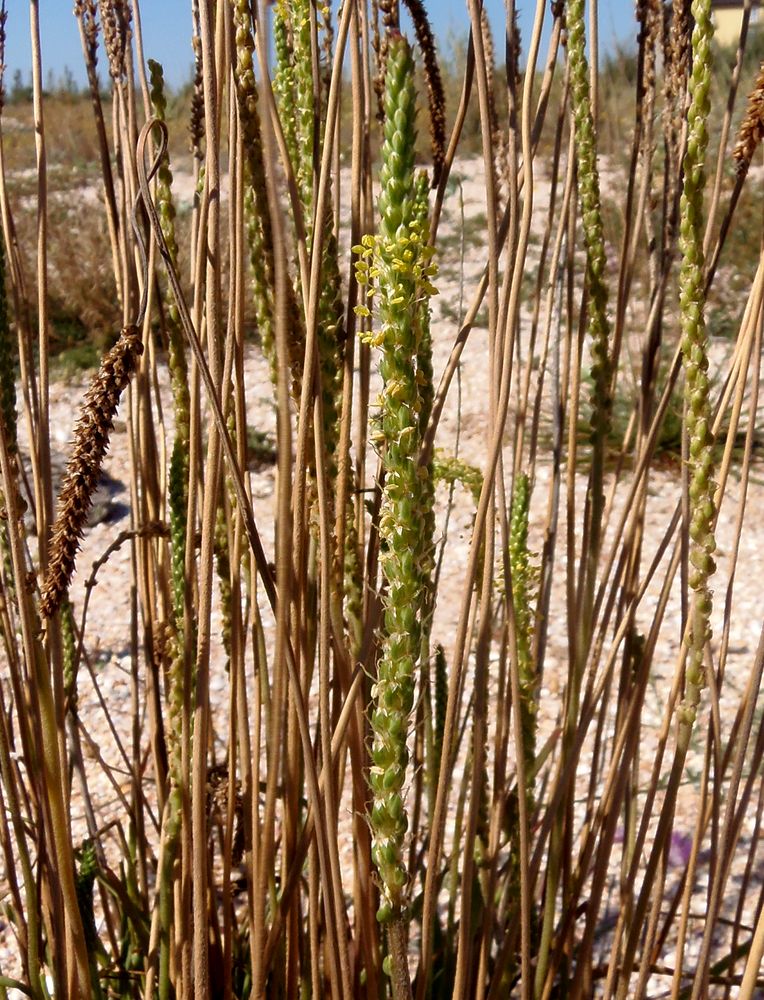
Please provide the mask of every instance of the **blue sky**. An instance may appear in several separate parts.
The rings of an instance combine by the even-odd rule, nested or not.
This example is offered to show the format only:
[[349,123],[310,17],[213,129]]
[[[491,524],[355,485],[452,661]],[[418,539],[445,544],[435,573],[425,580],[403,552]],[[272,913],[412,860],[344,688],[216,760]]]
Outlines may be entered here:
[[[141,7],[145,54],[163,63],[167,79],[174,86],[189,79],[192,57],[190,47],[191,23],[191,0],[143,0]],[[83,82],[82,59],[72,0],[39,0],[43,53],[43,79],[51,70],[57,79],[68,66],[79,82]],[[8,85],[12,82],[14,72],[20,68],[27,81],[30,62],[29,29],[29,4],[21,0],[12,0],[8,4],[6,55]],[[611,0],[599,5],[601,47],[605,51],[616,42],[632,46],[636,31],[633,0]],[[451,37],[466,37],[468,20],[465,0],[431,0],[428,7],[436,35],[441,43]],[[529,38],[535,7],[532,0],[521,0],[518,4],[520,29],[525,44]],[[504,0],[485,0],[496,38],[500,38],[504,25]]]

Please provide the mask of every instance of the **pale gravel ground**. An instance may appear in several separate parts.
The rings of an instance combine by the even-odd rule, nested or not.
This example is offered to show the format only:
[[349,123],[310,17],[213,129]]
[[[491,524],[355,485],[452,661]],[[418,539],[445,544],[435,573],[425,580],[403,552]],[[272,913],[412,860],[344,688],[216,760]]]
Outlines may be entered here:
[[[113,718],[128,746],[132,719],[129,639],[130,549],[125,544],[101,570],[91,598],[87,624],[88,652]],[[757,464],[749,491],[749,513],[741,548],[733,609],[722,723],[728,733],[753,660],[763,615],[759,557],[764,545],[764,522],[758,515],[764,499],[762,468]],[[461,456],[479,466],[486,449],[487,408],[486,329],[473,329],[463,355],[461,370],[461,413],[457,415],[455,386],[441,422],[438,446],[451,450],[459,424]],[[471,499],[457,487],[432,639],[450,651],[460,606],[472,524]],[[645,733],[639,779],[647,783],[658,728],[662,720],[680,641],[680,604],[678,583],[673,591],[656,656],[653,677],[644,708]],[[540,713],[541,743],[554,729],[566,678],[568,650],[562,546],[558,552]],[[437,282],[441,293],[433,304],[434,366],[437,381],[448,357],[456,331],[453,310],[458,310],[460,297],[459,269],[450,264]],[[675,466],[656,470],[651,478],[643,566],[653,556],[679,497],[679,479]],[[246,360],[246,384],[251,425],[273,433],[275,421],[267,369],[257,348],[249,348]],[[729,550],[740,487],[732,480],[719,520],[720,555],[715,590],[713,653],[718,651]],[[113,523],[95,525],[85,536],[71,595],[78,615],[82,605],[83,586],[93,564],[130,521],[126,515]],[[52,385],[51,406],[54,446],[65,454],[76,408],[86,385],[86,377]],[[91,684],[83,670],[80,681],[80,714],[106,761],[117,767],[120,760]],[[129,453],[126,427],[127,407],[123,406],[106,463],[106,471],[126,489],[117,499],[129,504]],[[253,475],[254,513],[271,552],[275,494],[272,469]],[[485,211],[481,164],[472,161],[457,164],[456,171],[463,177],[464,211],[467,220]],[[541,462],[538,470],[531,514],[531,546],[540,551],[551,470]],[[120,818],[122,805],[91,759],[87,764],[103,819]],[[480,245],[468,247],[464,263],[464,309],[486,260]],[[680,791],[677,828],[691,834],[698,799],[690,779]],[[213,699],[224,702],[227,685],[221,648],[214,649]],[[687,775],[701,768],[706,717],[702,712]],[[440,236],[454,234],[460,212],[455,191],[448,201]],[[638,612],[638,625],[647,630],[655,606],[657,590],[653,585]],[[6,935],[0,958],[0,970],[8,975],[16,965],[13,940]],[[549,188],[541,178],[537,187],[537,214],[543,213]],[[575,485],[579,519],[584,506],[585,478],[580,474]],[[169,413],[167,376],[164,367],[159,374],[165,414]],[[84,830],[75,799],[74,816],[75,838]],[[580,764],[581,781],[587,780],[587,750]],[[564,506],[561,511],[559,538],[565,539]],[[715,345],[715,356],[722,365],[725,348]],[[618,513],[626,495],[622,485],[616,505]],[[124,791],[129,787],[126,775],[116,772]],[[265,616],[266,635],[273,634],[270,616]],[[350,855],[350,841],[343,844],[343,853]],[[444,492],[438,491],[442,518]]]

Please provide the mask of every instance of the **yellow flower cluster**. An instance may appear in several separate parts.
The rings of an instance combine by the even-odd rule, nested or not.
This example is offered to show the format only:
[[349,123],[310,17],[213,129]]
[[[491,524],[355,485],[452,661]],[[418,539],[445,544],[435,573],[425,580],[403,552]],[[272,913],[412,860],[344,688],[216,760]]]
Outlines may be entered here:
[[[423,240],[423,234],[415,221],[406,233],[401,233],[395,242],[388,242],[378,235],[367,235],[352,250],[360,259],[355,263],[356,277],[359,285],[365,288],[367,302],[372,299],[382,283],[388,291],[385,304],[393,307],[405,305],[412,306],[439,293],[431,281],[438,273],[437,265],[432,260],[435,250]],[[386,324],[381,330],[368,332],[362,335],[364,340],[379,349],[386,344],[389,330]],[[360,304],[355,307],[356,316],[371,317],[369,305]]]

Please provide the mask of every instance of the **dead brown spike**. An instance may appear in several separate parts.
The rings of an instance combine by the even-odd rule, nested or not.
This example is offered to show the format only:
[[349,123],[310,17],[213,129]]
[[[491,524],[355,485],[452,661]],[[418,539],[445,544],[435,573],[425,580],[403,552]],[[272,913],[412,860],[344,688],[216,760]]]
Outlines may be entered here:
[[756,149],[764,137],[764,64],[762,62],[755,83],[754,90],[750,93],[746,113],[741,124],[733,154],[737,163],[738,173],[745,173],[748,169]]
[[500,199],[502,194],[503,185],[508,181],[507,162],[507,151],[503,133],[499,125],[498,117],[496,109],[494,84],[495,66],[495,56],[493,36],[485,6],[480,11],[481,24],[488,90],[488,115],[490,123],[492,140],[492,171],[497,203],[497,214],[501,215]]
[[380,29],[380,22],[378,0],[372,0],[371,5],[372,46],[375,57],[374,89],[377,100],[377,120],[381,123],[384,118],[383,100],[384,82],[383,45]]
[[194,55],[194,72],[190,122],[189,129],[191,144],[191,150],[195,158],[200,161],[203,159],[203,146],[205,113],[203,87],[201,45],[198,2],[194,2],[192,10],[194,29],[192,39],[192,43]]
[[412,18],[419,47],[423,57],[424,71],[428,92],[433,164],[433,186],[437,186],[445,158],[446,136],[445,97],[432,30],[422,0],[404,0]]
[[87,59],[95,66],[97,61],[98,31],[97,7],[96,0],[76,0],[74,7],[74,14],[81,22],[87,48]]
[[99,7],[104,43],[108,59],[110,76],[116,81],[123,81],[126,71],[126,57],[130,43],[131,31],[130,26],[132,15],[129,5],[122,0],[99,0]]
[[77,552],[109,442],[109,437],[122,392],[128,384],[143,349],[139,328],[131,325],[123,329],[117,342],[106,354],[86,393],[79,419],[75,427],[71,452],[58,502],[58,511],[52,534],[50,559],[41,594],[40,613],[46,619],[55,614],[73,574]]
[[385,31],[389,32],[399,27],[399,7],[398,0],[379,0],[379,9],[382,14]]
[[7,13],[4,1],[0,6],[0,114],[4,108],[5,96],[5,88],[4,84],[5,72],[5,57],[6,27]]
[[[399,5],[398,0],[372,0],[374,47],[377,59],[377,68],[375,80],[375,89],[378,100],[378,120],[382,123],[384,119],[384,102],[383,98],[389,40],[390,32],[399,30]],[[380,34],[380,13],[383,30]]]
[[645,0],[641,9],[640,30],[640,37],[644,36],[644,57],[643,90],[647,94],[652,106],[655,100],[656,80],[656,47],[660,37],[664,12],[661,0]]
[[673,0],[668,29],[664,36],[665,92],[672,128],[676,133],[680,130],[682,110],[685,96],[691,49],[691,31],[692,21],[689,0]]

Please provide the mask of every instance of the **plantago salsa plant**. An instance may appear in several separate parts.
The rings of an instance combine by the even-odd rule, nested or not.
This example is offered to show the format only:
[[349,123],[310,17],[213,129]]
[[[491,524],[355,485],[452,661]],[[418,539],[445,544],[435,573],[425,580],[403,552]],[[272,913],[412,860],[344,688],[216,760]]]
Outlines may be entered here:
[[[0,0],[0,68],[17,61],[6,40],[29,34],[32,72],[0,84],[0,997],[497,1000],[757,997],[764,988],[764,895],[761,881],[764,640],[757,580],[762,537],[759,420],[764,287],[760,148],[764,132],[761,37],[745,4],[731,46],[723,17],[714,41],[710,1],[640,0],[628,49],[598,51],[603,7],[581,1],[467,5],[470,29],[448,49],[437,3],[189,0],[191,84],[173,89],[144,30],[157,12],[136,0],[78,0],[74,7],[88,89],[50,77],[46,13]],[[71,372],[83,355],[98,359],[94,373]]]

